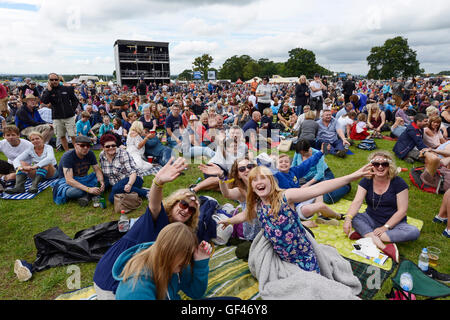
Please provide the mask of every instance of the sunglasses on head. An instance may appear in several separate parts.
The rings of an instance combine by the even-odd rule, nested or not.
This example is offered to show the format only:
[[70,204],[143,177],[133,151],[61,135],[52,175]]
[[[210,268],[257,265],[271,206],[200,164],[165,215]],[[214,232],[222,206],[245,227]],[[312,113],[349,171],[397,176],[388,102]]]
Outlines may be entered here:
[[112,148],[116,148],[116,144],[111,144],[113,145],[105,145],[104,148],[108,149]]
[[250,164],[250,163],[245,166],[242,166],[238,168],[238,171],[241,172],[245,172],[247,168],[248,169],[251,170],[257,165],[253,164]]
[[382,166],[384,168],[388,168],[389,166],[389,162],[371,162],[371,163],[374,167],[378,167]]
[[189,206],[188,202],[184,200],[180,200],[179,205],[179,207],[183,210],[189,209],[188,211],[190,215],[192,215],[196,212],[197,208],[195,207]]

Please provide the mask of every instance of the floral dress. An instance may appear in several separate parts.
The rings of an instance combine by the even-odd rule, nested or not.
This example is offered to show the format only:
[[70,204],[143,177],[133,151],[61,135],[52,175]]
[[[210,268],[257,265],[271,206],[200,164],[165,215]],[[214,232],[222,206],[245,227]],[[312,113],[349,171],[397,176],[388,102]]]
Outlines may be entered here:
[[257,214],[262,226],[264,232],[264,236],[271,242],[275,251],[283,261],[285,261],[296,264],[302,269],[306,271],[312,271],[320,273],[319,265],[311,243],[307,238],[305,229],[302,225],[296,213],[290,207],[284,195],[283,202],[276,219],[270,211],[270,205],[259,204]]

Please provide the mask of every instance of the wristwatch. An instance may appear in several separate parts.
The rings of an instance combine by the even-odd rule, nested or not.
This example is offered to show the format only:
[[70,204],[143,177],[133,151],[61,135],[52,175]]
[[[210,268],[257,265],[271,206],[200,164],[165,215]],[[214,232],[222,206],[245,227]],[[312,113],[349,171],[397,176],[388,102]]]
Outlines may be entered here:
[[390,226],[387,224],[385,224],[384,227],[388,229],[389,230],[390,230]]

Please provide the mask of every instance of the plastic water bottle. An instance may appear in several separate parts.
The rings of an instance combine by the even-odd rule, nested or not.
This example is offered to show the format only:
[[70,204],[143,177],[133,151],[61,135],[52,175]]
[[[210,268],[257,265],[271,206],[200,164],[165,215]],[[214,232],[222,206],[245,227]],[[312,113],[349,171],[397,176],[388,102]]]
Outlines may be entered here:
[[423,248],[421,253],[419,257],[418,266],[421,270],[425,272],[428,270],[429,260],[427,249],[428,248]]
[[413,279],[411,274],[407,272],[405,272],[401,274],[400,281],[400,285],[403,290],[407,292],[411,291],[413,287]]
[[119,232],[127,232],[129,228],[129,220],[124,210],[123,211],[122,209],[120,218],[118,222],[118,228]]

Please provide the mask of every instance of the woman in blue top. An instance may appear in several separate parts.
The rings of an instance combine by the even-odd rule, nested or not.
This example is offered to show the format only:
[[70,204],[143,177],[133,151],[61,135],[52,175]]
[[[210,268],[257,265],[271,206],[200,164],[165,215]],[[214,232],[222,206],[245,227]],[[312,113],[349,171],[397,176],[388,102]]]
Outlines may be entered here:
[[118,256],[131,247],[144,243],[154,241],[161,230],[167,225],[174,222],[181,222],[189,226],[192,230],[196,230],[199,218],[199,210],[200,206],[197,196],[187,189],[181,189],[173,193],[163,200],[163,185],[176,179],[187,166],[184,158],[181,157],[176,160],[172,158],[155,176],[150,190],[148,195],[149,201],[147,211],[132,226],[129,231],[108,250],[99,261],[96,268],[93,280],[98,300],[115,299],[115,294],[119,281],[114,279],[112,273],[112,268]]
[[212,249],[210,244],[204,241],[198,245],[198,240],[192,229],[179,221],[165,226],[160,232],[155,242],[151,242],[137,245],[123,252],[118,258],[113,267],[113,275],[115,280],[120,281],[116,294],[116,300],[182,300],[177,292],[181,290],[194,300],[202,298],[207,288],[209,268],[208,264]]
[[[309,170],[304,176],[300,184],[305,187],[310,186],[318,182],[334,179],[335,177],[333,173],[326,163],[324,157],[321,157],[317,164],[312,166]],[[309,142],[305,140],[301,140],[295,144],[295,148],[296,152],[293,159],[292,166],[298,166],[304,162],[317,154],[322,151],[311,148]],[[327,204],[333,204],[337,202],[350,192],[351,188],[351,184],[349,184],[330,192],[323,195],[323,201]]]
[[[344,232],[353,240],[357,240],[363,236],[367,238],[371,238],[377,247],[398,263],[399,259],[399,254],[395,243],[400,242],[416,240],[419,236],[420,232],[417,228],[407,223],[408,195],[408,186],[402,178],[397,176],[397,169],[395,165],[394,158],[388,151],[376,151],[369,156],[369,160],[373,167],[373,171],[370,177],[362,179],[359,184],[355,197],[347,213],[343,227]],[[363,213],[358,213],[365,199],[368,209]],[[356,230],[351,232],[352,227]]]
[[372,165],[368,164],[357,171],[349,175],[328,181],[319,183],[307,188],[293,188],[285,190],[280,189],[270,169],[264,166],[259,166],[255,168],[250,172],[249,177],[247,196],[247,210],[229,219],[219,222],[224,226],[251,220],[256,217],[260,220],[265,237],[272,243],[274,250],[282,260],[298,265],[302,270],[320,273],[320,269],[311,243],[306,236],[306,230],[303,226],[295,210],[295,204],[311,199],[370,174]]

